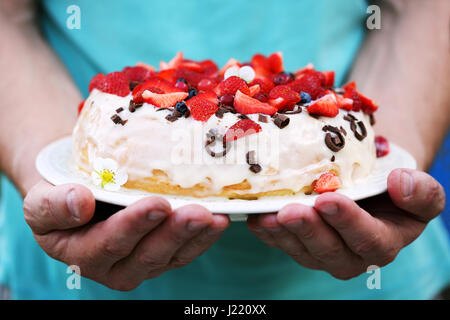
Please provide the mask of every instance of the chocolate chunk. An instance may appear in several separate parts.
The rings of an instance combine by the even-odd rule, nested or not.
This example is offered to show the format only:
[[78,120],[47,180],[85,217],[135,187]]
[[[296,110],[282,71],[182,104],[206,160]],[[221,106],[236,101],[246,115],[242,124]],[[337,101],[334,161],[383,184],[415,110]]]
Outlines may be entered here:
[[124,110],[123,107],[119,107],[121,108],[116,109],[116,113],[119,113],[123,111]]
[[179,119],[179,116],[172,114],[170,114],[166,116],[165,119],[171,122],[173,122]]
[[360,129],[361,133],[359,133],[355,124],[355,122],[352,122],[352,124],[351,128],[356,138],[360,141],[362,141],[366,136],[367,138],[367,131],[363,122],[358,120],[357,125]]
[[[342,149],[345,145],[345,139],[340,130],[336,127],[329,125],[325,125],[322,129],[323,131],[328,132],[325,136],[325,143],[329,149],[335,152],[336,152]],[[334,136],[329,133],[330,132],[334,133]]]
[[319,119],[321,117],[319,115],[313,114],[308,112],[308,115],[313,118],[315,119]]
[[136,111],[136,107],[134,101],[132,100],[130,100],[129,107],[130,108],[128,108],[131,113],[135,112]]
[[294,110],[282,112],[285,114],[297,114],[302,112],[302,107],[300,105],[296,105],[294,109]]
[[260,165],[258,164],[252,164],[254,165],[250,165],[249,170],[256,174],[260,172],[262,169]]
[[112,121],[116,124],[122,123],[122,120],[120,116],[116,114],[114,114],[111,118]]
[[258,120],[259,122],[268,123],[268,117],[262,114],[258,114]]
[[335,160],[335,156],[333,155],[330,160],[332,162],[336,161]]
[[345,129],[341,126],[340,125],[340,130],[344,135],[345,137],[347,134],[347,133]]
[[241,114],[238,116],[238,118],[243,119],[249,119],[249,117],[247,115]]
[[251,165],[256,164],[256,152],[254,151],[249,151],[246,155],[246,160],[247,164]]
[[290,121],[290,118],[284,115],[280,114],[275,114],[273,118],[274,124],[280,128],[281,129],[282,129],[288,125]]
[[190,111],[188,108],[184,114],[184,117],[187,118],[190,116]]
[[370,124],[371,126],[375,125],[376,121],[374,116],[373,114],[369,114]]
[[171,109],[170,108],[162,107],[164,108],[159,108],[155,111],[157,112],[164,111],[162,110],[167,110],[171,111]]
[[224,113],[223,109],[219,108],[215,113],[216,117],[222,119],[224,115]]
[[134,90],[136,86],[137,86],[142,82],[134,81],[130,81],[129,85],[130,91],[133,91]]

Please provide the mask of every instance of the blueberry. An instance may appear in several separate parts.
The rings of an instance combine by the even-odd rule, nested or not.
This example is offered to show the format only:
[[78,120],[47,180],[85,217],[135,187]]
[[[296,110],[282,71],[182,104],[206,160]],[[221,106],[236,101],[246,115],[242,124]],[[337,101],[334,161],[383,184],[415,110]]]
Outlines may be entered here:
[[179,78],[179,80],[178,78],[176,82],[180,82],[179,81],[186,83],[184,84],[188,84],[186,80],[182,78]]
[[308,93],[304,92],[300,92],[300,96],[301,100],[300,102],[304,104],[305,103],[307,103],[311,102],[311,97]]
[[189,90],[189,94],[187,98],[186,97],[185,101],[197,95],[197,93],[198,93],[196,89],[192,88],[190,89]]
[[274,76],[273,81],[275,85],[283,85],[287,83],[291,80],[292,80],[289,74],[285,72],[280,72]]
[[180,112],[181,114],[185,114],[185,113],[187,110],[188,109],[186,103],[183,101],[179,101],[181,102],[177,102],[175,107],[176,111]]

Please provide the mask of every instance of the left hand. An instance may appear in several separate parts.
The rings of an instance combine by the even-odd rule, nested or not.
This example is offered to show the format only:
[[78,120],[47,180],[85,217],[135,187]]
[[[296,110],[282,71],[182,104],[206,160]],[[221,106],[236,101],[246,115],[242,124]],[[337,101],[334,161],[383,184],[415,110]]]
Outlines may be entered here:
[[260,215],[250,215],[247,224],[249,228],[255,235],[269,246],[279,248],[292,257],[297,263],[311,269],[324,270],[339,279],[350,279],[367,271],[367,267],[371,265],[383,266],[393,261],[401,249],[409,244],[421,234],[428,222],[434,218],[443,210],[445,202],[445,193],[442,186],[431,176],[423,172],[406,169],[395,169],[388,177],[388,192],[378,196],[363,200],[357,203],[338,193],[325,193],[318,197],[313,207],[297,204],[287,205],[277,213]]

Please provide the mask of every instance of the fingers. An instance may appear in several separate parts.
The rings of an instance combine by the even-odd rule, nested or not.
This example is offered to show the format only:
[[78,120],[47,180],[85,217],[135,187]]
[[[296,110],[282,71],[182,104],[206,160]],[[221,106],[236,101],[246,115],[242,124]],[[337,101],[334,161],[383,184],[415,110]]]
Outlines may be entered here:
[[213,220],[209,227],[205,229],[196,236],[190,240],[175,253],[170,262],[171,268],[176,268],[181,267],[186,265],[202,254],[215,242],[219,239],[227,227],[229,226],[230,222],[229,218],[225,215],[213,215]]
[[337,232],[328,225],[323,220],[313,208],[299,204],[292,204],[283,208],[278,214],[278,222],[293,234],[301,242],[312,257],[321,262],[322,267],[334,276],[338,278],[349,278],[360,274],[363,269],[363,262],[361,258],[349,250],[347,246],[342,240]]
[[109,274],[110,283],[118,283],[119,287],[127,288],[133,288],[146,279],[154,277],[171,268],[170,263],[175,253],[197,235],[211,226],[214,220],[212,214],[204,208],[198,205],[189,205],[177,209],[172,214],[161,226],[146,236],[138,245],[128,257],[120,261],[114,265]]
[[401,233],[396,231],[396,226],[385,221],[372,217],[369,213],[362,209],[352,200],[338,193],[325,193],[317,198],[314,208],[326,222],[338,232],[351,251],[362,257],[366,261],[384,265],[392,261],[395,257],[400,249],[403,245],[403,239]]
[[41,235],[53,230],[65,230],[83,225],[91,219],[94,213],[95,205],[95,200],[92,194],[86,187],[75,184],[68,184],[57,186],[53,186],[46,181],[41,181],[31,189],[25,198],[23,207],[26,221],[35,234]]
[[150,197],[141,200],[112,215],[106,220],[88,227],[79,230],[55,231],[42,235],[36,236],[36,239],[48,254],[56,259],[61,260],[69,264],[76,264],[82,269],[84,274],[89,275],[94,275],[103,273],[116,262],[130,254],[141,239],[148,233],[161,223],[170,213],[170,206],[166,200],[158,197]]
[[414,215],[419,221],[427,222],[434,218],[443,211],[445,204],[445,193],[443,187],[431,176],[424,172],[408,169],[396,169],[388,176],[388,191],[391,198],[395,205],[404,210]]

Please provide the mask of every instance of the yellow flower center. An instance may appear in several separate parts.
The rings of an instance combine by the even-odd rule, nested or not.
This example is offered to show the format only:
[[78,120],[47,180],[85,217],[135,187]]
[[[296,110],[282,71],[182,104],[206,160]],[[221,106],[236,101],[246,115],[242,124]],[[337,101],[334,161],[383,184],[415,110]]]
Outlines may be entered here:
[[114,172],[110,172],[112,171],[105,169],[97,173],[101,179],[101,187],[104,188],[104,184],[105,185],[109,183],[114,183]]

